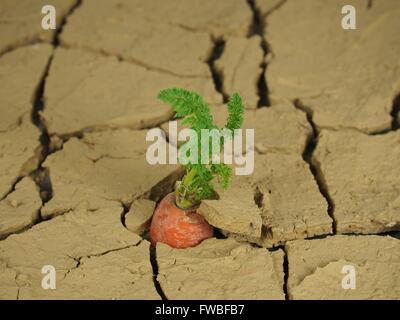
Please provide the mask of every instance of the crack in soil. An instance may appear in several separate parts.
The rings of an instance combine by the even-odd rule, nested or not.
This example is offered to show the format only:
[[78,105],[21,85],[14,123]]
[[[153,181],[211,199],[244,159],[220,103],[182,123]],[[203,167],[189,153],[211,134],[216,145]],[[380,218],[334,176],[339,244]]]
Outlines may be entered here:
[[224,235],[221,230],[221,229],[214,227],[213,237],[217,239],[226,239],[229,237],[225,235]]
[[[43,164],[52,152],[50,149],[50,144],[51,140],[45,124],[40,114],[44,109],[44,91],[46,82],[53,59],[54,50],[49,60],[35,95],[31,117],[32,123],[41,131],[40,142],[42,150],[41,160],[37,169],[32,175],[39,189],[42,202],[42,208],[46,203],[52,199],[53,191],[49,170],[43,167]],[[82,4],[82,0],[77,0],[75,4],[62,19],[60,26],[56,31],[54,35],[53,44],[55,50],[60,44],[59,37],[64,27],[69,16]],[[42,221],[41,210],[39,212],[39,220],[37,223]]]
[[268,107],[271,105],[269,97],[269,91],[267,83],[265,78],[267,66],[266,59],[269,52],[269,47],[267,42],[265,38],[265,32],[266,24],[264,19],[261,13],[257,7],[255,0],[246,0],[253,14],[253,18],[252,23],[249,29],[248,37],[256,35],[260,36],[262,40],[261,43],[261,48],[263,52],[263,61],[260,66],[262,70],[260,74],[259,79],[257,83],[258,89],[258,94],[259,100],[257,106],[258,108],[263,107]]
[[[147,64],[139,60],[132,58],[126,59],[119,55],[116,55],[117,58],[119,62],[123,62],[128,63],[139,66],[147,70],[147,71],[151,71],[169,75],[180,78],[197,79],[205,79],[209,78],[207,76],[195,75],[188,75],[176,73],[170,70],[157,67]],[[110,54],[103,52],[99,53],[104,56],[105,57],[115,57],[115,55]],[[94,50],[92,51],[96,53],[98,53],[100,52],[99,51]]]
[[108,250],[95,254],[87,255],[83,256],[75,257],[68,255],[66,256],[68,257],[76,262],[76,265],[68,270],[65,274],[63,279],[65,279],[70,272],[79,268],[81,264],[81,260],[85,258],[100,257],[108,254],[113,252],[117,252],[123,250],[133,247],[137,247],[141,244],[143,240],[141,240],[135,244],[128,245],[126,246]]
[[4,241],[5,240],[12,235],[16,235],[21,234],[30,229],[34,226],[40,223],[41,221],[40,216],[40,212],[41,211],[37,212],[37,216],[33,221],[32,223],[18,230],[11,233],[0,236],[0,241]]
[[369,133],[366,135],[374,136],[379,135],[383,135],[397,130],[400,129],[400,94],[394,98],[391,112],[390,113],[392,120],[390,128],[385,129],[380,131]]
[[312,118],[312,111],[306,107],[302,105],[299,100],[295,100],[293,103],[296,108],[301,111],[305,113],[308,121],[312,128],[312,134],[302,155],[303,159],[309,166],[311,172],[314,177],[314,179],[318,186],[320,194],[324,197],[328,205],[327,213],[332,220],[332,230],[333,234],[336,234],[336,225],[337,223],[334,217],[334,203],[330,195],[326,184],[325,179],[318,165],[314,164],[312,160],[313,153],[316,147],[318,142],[318,138],[319,134],[315,124]]
[[284,255],[283,268],[284,276],[283,291],[285,295],[285,300],[291,300],[289,299],[288,286],[289,268],[288,254],[287,253],[284,246],[282,248],[283,252],[284,250]]
[[[172,76],[177,78],[196,79],[208,79],[208,76],[182,74],[174,72],[170,70],[157,67],[134,58],[133,57],[127,58],[122,57],[120,54],[115,54],[106,52],[103,50],[98,50],[84,47],[79,49],[90,52],[105,58],[117,58],[118,62],[127,63],[143,68],[147,71],[155,72]],[[56,45],[65,49],[76,49],[79,47],[73,46],[69,46],[65,44],[60,43]]]
[[68,257],[76,262],[76,265],[73,267],[67,270],[67,271],[64,276],[62,280],[66,279],[70,272],[79,268],[81,264],[81,258],[77,258],[67,255]]
[[161,285],[157,279],[158,273],[158,266],[156,254],[156,246],[155,248],[152,244],[150,247],[150,262],[152,267],[153,273],[153,280],[155,288],[162,300],[168,300],[167,296],[165,294],[162,289]]
[[19,176],[11,186],[11,187],[6,193],[3,197],[0,198],[0,201],[3,201],[4,200],[11,194],[16,190],[16,185],[25,177],[23,176]]
[[390,236],[392,237],[400,240],[400,232],[398,231],[393,231],[386,234]]
[[9,47],[9,48],[1,52],[0,53],[0,59],[5,55],[13,51],[18,49],[35,45],[39,44],[43,44],[47,42],[42,41],[38,36],[36,39],[32,39],[31,41],[27,41],[22,44]]
[[[27,226],[0,239],[0,240],[4,240],[10,236],[10,235],[23,233],[35,225],[42,222],[41,210],[46,203],[52,199],[53,191],[49,171],[42,166],[47,158],[54,150],[50,150],[50,143],[51,141],[45,124],[40,115],[44,108],[44,93],[45,85],[53,58],[54,51],[50,57],[42,77],[35,92],[32,105],[31,116],[31,122],[40,130],[41,134],[39,139],[41,151],[40,149],[41,154],[39,158],[39,163],[36,169],[29,174],[34,181],[39,191],[39,194],[42,201],[42,206],[38,213],[37,219]],[[59,36],[69,16],[82,4],[82,0],[77,0],[76,4],[75,4],[63,18],[59,27],[54,34],[53,45],[54,49],[59,46]],[[15,191],[16,185],[24,178],[20,176],[13,185],[10,191],[6,196]]]
[[[51,56],[48,62],[41,80],[40,81],[36,90],[33,101],[33,107],[31,113],[31,122],[40,130],[41,134],[39,138],[40,146],[40,150],[39,163],[37,168],[29,174],[29,175],[35,183],[39,191],[39,195],[42,201],[42,205],[38,212],[37,217],[33,219],[32,223],[19,230],[18,230],[0,238],[0,240],[5,240],[11,235],[16,234],[20,234],[28,230],[35,225],[43,221],[41,214],[41,210],[46,203],[52,199],[53,191],[48,170],[42,167],[42,165],[50,153],[49,148],[50,139],[46,128],[40,117],[40,113],[43,109],[44,105],[43,100],[45,83],[53,57]],[[13,185],[10,191],[6,195],[4,199],[15,190],[16,185],[25,177],[19,177]]]
[[126,216],[130,209],[130,205],[126,204],[121,201],[120,202],[121,207],[122,205],[123,211],[121,214],[121,223],[125,228],[125,229],[129,230],[126,226]]
[[261,190],[259,186],[256,186],[255,190],[254,191],[254,202],[258,208],[262,209],[264,206],[264,195]]
[[128,126],[112,127],[108,127],[104,125],[92,126],[85,127],[77,131],[69,133],[63,134],[52,134],[51,137],[55,136],[60,139],[64,143],[68,142],[72,138],[76,138],[79,140],[83,139],[85,133],[96,133],[109,132],[116,131],[122,129],[128,129],[134,131],[141,131],[150,129],[157,128],[161,129],[161,125],[162,125],[172,120],[175,120],[173,113],[168,120],[160,120],[160,122],[155,123],[140,127],[135,129]]
[[393,106],[391,114],[392,120],[392,131],[396,131],[396,130],[400,129],[400,94],[396,96],[393,102]]
[[264,15],[264,17],[266,17],[273,13],[274,12],[278,10],[284,5],[286,4],[288,0],[283,0],[277,4],[273,7],[267,12]]
[[83,1],[81,0],[76,0],[76,2],[64,16],[61,21],[60,26],[56,31],[53,40],[53,47],[56,48],[60,45],[60,42],[59,37],[62,32],[64,27],[66,24],[68,17],[73,14],[76,9],[81,6]]
[[[283,283],[282,289],[285,296],[285,300],[291,300],[289,299],[288,288],[287,286],[288,284],[289,268],[288,255],[285,249],[285,244],[277,246],[276,247],[268,248],[267,249],[268,252],[271,253],[275,252],[279,250],[282,250],[284,254],[283,259],[283,266],[282,264],[284,274]],[[264,248],[256,245],[252,245],[253,247],[257,247],[262,248]]]
[[[40,196],[42,200],[42,207],[49,201],[50,201],[53,195],[53,190],[51,182],[50,175],[48,169],[44,168],[43,164],[47,158],[50,153],[50,138],[46,127],[44,123],[41,118],[40,113],[44,108],[44,92],[45,84],[49,71],[52,62],[53,56],[51,56],[45,70],[45,72],[41,80],[35,95],[31,117],[32,123],[42,132],[39,139],[42,149],[41,160],[36,170],[32,174],[33,179],[38,187]],[[42,221],[40,210],[39,213],[39,220],[38,222]]]
[[133,247],[135,247],[139,246],[142,242],[144,240],[141,240],[137,242],[138,243],[128,245],[126,246],[113,249],[108,250],[95,254],[87,255],[85,256],[81,256],[77,259],[80,261],[84,258],[98,257],[103,256],[112,252],[116,252],[119,251]]
[[227,103],[229,99],[229,95],[223,90],[223,79],[222,75],[218,71],[215,65],[215,61],[219,59],[223,53],[225,48],[225,40],[221,39],[216,39],[218,40],[213,40],[214,44],[211,54],[207,61],[208,66],[209,66],[214,84],[216,91],[222,95],[224,104],[225,103]]

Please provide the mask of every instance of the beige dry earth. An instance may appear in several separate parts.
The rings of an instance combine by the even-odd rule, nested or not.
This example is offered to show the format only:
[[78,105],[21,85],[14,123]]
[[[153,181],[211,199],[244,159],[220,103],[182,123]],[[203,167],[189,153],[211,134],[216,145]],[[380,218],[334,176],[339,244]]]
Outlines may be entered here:
[[[399,240],[388,236],[377,236],[373,235],[363,236],[348,236],[339,235],[328,237],[324,239],[303,240],[288,242],[285,247],[290,265],[287,285],[290,298],[295,299],[399,299],[400,289],[399,277],[400,267],[400,245]],[[356,289],[343,290],[342,285],[343,273],[342,268],[347,265],[354,266],[357,273]]]
[[[2,0],[0,7],[0,299],[400,299],[400,161],[400,59],[400,4],[398,0],[352,0],[357,12],[357,30],[342,30],[341,24],[343,0],[168,0],[114,0],[50,1],[57,9],[57,30],[41,29],[41,8],[48,2],[40,0],[13,1]],[[176,143],[167,123],[175,117],[171,109],[156,99],[158,91],[172,85],[198,91],[210,105],[216,123],[223,127],[228,114],[223,102],[236,91],[240,92],[246,103],[244,129],[255,129],[255,146],[243,148],[243,152],[255,151],[255,171],[251,176],[235,176],[228,191],[219,190],[220,200],[204,200],[198,211],[218,230],[215,237],[189,249],[174,249],[160,243],[154,251],[147,239],[149,222],[157,202],[171,190],[183,171],[176,165],[149,165],[145,159],[147,129],[158,127],[164,130],[170,144]],[[58,278],[55,291],[42,288],[43,266],[54,266]],[[356,289],[343,289],[342,284],[348,268],[355,270]]]
[[[3,0],[1,4],[0,19],[1,26],[0,31],[0,54],[20,47],[39,42],[44,42],[49,43],[53,42],[56,30],[46,30],[42,29],[41,24],[42,17],[40,14],[43,6],[50,4],[49,1],[43,0],[15,1],[13,0]],[[57,13],[56,17],[57,25],[60,26],[63,20],[78,3],[78,0],[52,0],[51,5],[55,7]],[[39,76],[40,72],[35,75]]]
[[389,129],[392,121],[391,112],[394,98],[400,93],[399,67],[400,63],[398,57],[400,44],[399,23],[399,3],[395,0],[381,0],[373,1],[372,7],[368,8],[368,1],[362,0],[351,1],[357,10],[357,32],[343,32],[341,25],[342,14],[332,15],[332,12],[341,12],[341,8],[349,2],[337,0],[326,2],[301,0],[288,2],[266,18],[267,28],[266,37],[271,47],[272,57],[266,74],[271,100],[297,100],[300,106],[312,114],[316,127],[334,129],[353,128],[367,133],[378,132]]
[[283,262],[280,255],[274,255],[263,249],[240,244],[232,239],[208,239],[197,247],[183,250],[173,249],[163,244],[157,245],[157,259],[159,267],[159,272],[157,278],[167,298],[172,299],[270,299],[277,300],[284,299],[282,283],[282,276]]

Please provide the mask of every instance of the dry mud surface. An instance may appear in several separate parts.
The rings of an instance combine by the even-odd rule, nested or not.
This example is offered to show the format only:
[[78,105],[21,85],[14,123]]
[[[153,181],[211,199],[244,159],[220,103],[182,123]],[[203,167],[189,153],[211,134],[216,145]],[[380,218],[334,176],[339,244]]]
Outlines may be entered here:
[[[44,30],[40,27],[42,0],[11,1],[2,0],[0,7],[0,299],[400,299],[400,130],[400,4],[398,0],[353,0],[357,13],[357,31],[344,31],[341,27],[341,8],[348,2],[340,0],[171,0],[167,1],[149,0],[52,0],[57,12],[57,30]],[[227,113],[224,103],[234,91],[240,91],[246,104],[244,128],[255,128],[255,172],[250,176],[234,177],[229,191],[220,193],[220,199],[204,201],[199,210],[219,231],[216,236],[191,249],[177,250],[160,243],[154,251],[147,239],[148,225],[157,202],[172,190],[183,171],[176,165],[149,165],[145,159],[147,129],[157,127],[163,129],[170,144],[175,142],[167,125],[174,115],[171,109],[155,99],[159,90],[173,85],[198,91],[210,105],[217,124],[223,127]],[[44,290],[42,267],[52,265],[58,274],[56,290]],[[353,267],[356,273],[356,289],[342,289],[343,267]]]

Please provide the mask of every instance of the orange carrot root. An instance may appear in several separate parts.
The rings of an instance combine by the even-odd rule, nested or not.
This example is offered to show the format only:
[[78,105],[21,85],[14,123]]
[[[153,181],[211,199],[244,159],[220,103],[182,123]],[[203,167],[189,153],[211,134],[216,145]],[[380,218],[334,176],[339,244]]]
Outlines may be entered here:
[[200,215],[194,210],[182,210],[175,205],[175,193],[170,193],[160,202],[154,213],[150,229],[150,237],[151,241],[154,246],[159,242],[165,243],[174,248],[186,248],[198,245],[200,242],[213,236],[213,227]]

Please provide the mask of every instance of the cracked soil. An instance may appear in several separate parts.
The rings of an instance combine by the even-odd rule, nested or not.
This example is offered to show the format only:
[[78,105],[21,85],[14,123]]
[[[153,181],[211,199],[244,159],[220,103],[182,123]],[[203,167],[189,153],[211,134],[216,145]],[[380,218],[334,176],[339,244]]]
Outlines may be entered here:
[[[167,0],[51,0],[57,11],[57,30],[43,30],[40,25],[43,0],[1,0],[0,8],[0,299],[400,299],[400,102],[400,2],[396,0],[352,0],[357,12],[357,31],[344,31],[341,27],[341,7],[348,3],[343,0]],[[209,104],[217,124],[222,125],[227,113],[223,105],[235,90],[240,92],[246,104],[244,128],[255,128],[255,171],[251,176],[233,176],[231,189],[220,194],[220,200],[205,200],[198,211],[217,229],[215,237],[189,249],[173,249],[161,243],[152,249],[148,240],[149,222],[157,202],[172,191],[183,170],[176,165],[149,165],[145,159],[147,129],[159,127],[168,135],[168,121],[174,118],[173,110],[155,99],[160,90],[174,85],[199,92]],[[53,265],[57,272],[57,290],[44,290],[41,285],[43,265]],[[341,288],[344,264],[356,269],[357,287],[354,291]]]

